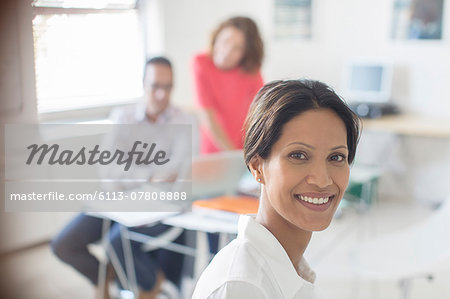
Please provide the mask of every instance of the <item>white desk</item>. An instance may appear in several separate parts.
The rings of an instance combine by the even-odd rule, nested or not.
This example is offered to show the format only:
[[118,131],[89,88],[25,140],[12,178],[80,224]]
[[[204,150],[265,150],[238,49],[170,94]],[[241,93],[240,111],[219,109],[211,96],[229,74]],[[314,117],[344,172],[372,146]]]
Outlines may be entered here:
[[[183,230],[175,227],[157,237],[150,236],[129,230],[131,228],[139,226],[155,224],[168,217],[176,215],[179,212],[92,212],[88,215],[103,219],[102,236],[101,244],[108,256],[121,284],[136,295],[138,295],[139,291],[135,275],[134,265],[131,247],[132,240],[147,244],[152,241],[151,248],[164,248],[187,255],[195,256],[196,252],[193,248],[178,244],[172,242]],[[125,269],[123,269],[116,253],[109,241],[109,231],[113,220],[120,226],[120,234],[124,253]],[[99,278],[99,285],[102,290],[106,289],[103,287],[106,282],[106,271],[108,260],[100,261]],[[175,238],[171,237],[175,235]]]
[[409,136],[421,137],[444,138],[450,138],[450,119],[435,118],[411,114],[400,114],[396,115],[390,115],[375,119],[363,119],[363,130],[368,130],[377,131]]
[[127,227],[134,227],[153,224],[151,223],[156,223],[166,218],[179,214],[179,212],[90,212],[86,214],[93,216],[101,218],[107,218]]
[[239,215],[235,213],[215,210],[203,209],[196,208],[191,212],[184,213],[172,216],[162,220],[162,223],[169,225],[183,228],[189,230],[201,231],[209,233],[214,233],[237,234],[237,226]]
[[389,198],[405,202],[412,200],[429,204],[443,200],[448,193],[445,187],[450,176],[450,125],[450,118],[434,118],[427,116],[412,114],[388,115],[377,119],[363,119],[363,134],[358,148],[355,162],[368,165],[376,165],[384,172],[380,178],[378,187],[380,198]]
[[[198,278],[212,257],[209,251],[207,233],[219,233],[219,249],[226,245],[237,232],[237,227],[239,215],[234,213],[197,208],[191,212],[182,213],[174,212],[109,212],[89,213],[90,215],[102,218],[104,219],[103,225],[102,242],[103,248],[107,251],[113,266],[122,285],[127,287],[131,291],[136,294],[138,293],[130,241],[132,240],[140,242],[144,244],[150,244],[154,247],[163,248],[195,257],[194,274],[194,278]],[[138,226],[154,224],[158,222],[171,226],[175,229],[192,230],[197,232],[197,248],[193,248],[188,246],[178,244],[162,239],[157,238],[131,231],[130,228]],[[122,242],[124,250],[125,269],[123,269],[116,254],[110,245],[108,237],[108,232],[112,221],[117,222],[120,227]],[[106,263],[101,263],[99,274],[99,285],[105,284],[106,270]]]
[[194,270],[194,280],[198,279],[203,271],[209,263],[213,256],[210,252],[207,233],[219,233],[219,239],[218,248],[219,250],[231,241],[237,233],[238,226],[239,214],[229,212],[207,209],[195,208],[193,211],[177,215],[164,219],[162,223],[176,227],[196,231],[196,250]]

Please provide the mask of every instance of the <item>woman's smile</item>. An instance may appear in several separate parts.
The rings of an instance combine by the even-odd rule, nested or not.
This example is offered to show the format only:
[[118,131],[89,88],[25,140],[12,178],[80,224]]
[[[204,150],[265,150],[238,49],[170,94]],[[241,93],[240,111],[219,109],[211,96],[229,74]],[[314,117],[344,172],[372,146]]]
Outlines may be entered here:
[[336,195],[329,195],[329,193],[325,194],[294,194],[294,196],[300,203],[301,204],[310,209],[314,211],[318,211],[319,212],[327,210],[331,205],[335,196]]

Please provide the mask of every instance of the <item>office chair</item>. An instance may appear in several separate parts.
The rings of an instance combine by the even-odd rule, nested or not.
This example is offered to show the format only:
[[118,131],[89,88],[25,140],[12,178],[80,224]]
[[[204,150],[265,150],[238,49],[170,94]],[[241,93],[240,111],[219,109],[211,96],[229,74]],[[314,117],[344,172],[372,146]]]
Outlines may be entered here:
[[343,198],[344,204],[350,205],[354,205],[360,212],[365,211],[370,208],[376,199],[377,195],[377,191],[378,181],[381,175],[381,171],[378,167],[369,165],[355,164],[351,170],[350,176],[349,183]]
[[409,296],[411,281],[416,278],[426,278],[432,281],[434,269],[443,262],[450,262],[450,198],[448,198],[426,220],[404,229],[377,238],[357,246],[352,253],[351,260],[357,273],[363,277],[376,280],[387,279],[391,279],[399,281],[402,289],[402,298],[407,299]]

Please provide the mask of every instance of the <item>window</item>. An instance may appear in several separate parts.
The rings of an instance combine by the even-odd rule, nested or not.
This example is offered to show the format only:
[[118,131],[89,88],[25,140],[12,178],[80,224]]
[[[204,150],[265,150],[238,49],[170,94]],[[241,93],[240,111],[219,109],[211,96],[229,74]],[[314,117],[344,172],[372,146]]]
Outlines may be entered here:
[[139,28],[138,12],[135,8],[135,1],[113,1],[85,0],[69,1],[34,1],[33,35],[34,41],[36,84],[36,91],[38,103],[38,112],[42,113],[95,107],[118,104],[136,101],[142,94],[142,74],[144,62],[143,46]]

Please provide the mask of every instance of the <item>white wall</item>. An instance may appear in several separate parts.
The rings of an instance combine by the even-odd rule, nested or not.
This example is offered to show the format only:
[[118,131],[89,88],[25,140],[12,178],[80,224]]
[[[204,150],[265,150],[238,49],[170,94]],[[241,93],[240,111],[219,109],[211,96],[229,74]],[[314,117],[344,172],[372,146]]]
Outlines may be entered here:
[[0,104],[0,113],[1,119],[0,124],[11,122],[27,122],[31,123],[37,121],[37,115],[34,73],[33,39],[31,23],[32,21],[31,0],[22,0],[14,1],[10,0],[1,2],[0,15]]
[[[392,0],[313,0],[313,38],[307,41],[287,42],[275,42],[271,37],[273,16],[272,12],[273,0],[147,0],[148,16],[153,18],[148,20],[148,33],[151,37],[147,46],[148,54],[166,54],[173,60],[176,71],[176,88],[174,94],[175,102],[184,106],[193,106],[193,96],[189,62],[196,52],[206,49],[210,32],[221,20],[233,15],[248,15],[257,22],[264,37],[266,48],[266,58],[262,69],[266,82],[273,79],[307,77],[322,80],[339,90],[343,63],[348,56],[391,56],[396,64],[393,95],[405,109],[436,116],[450,117],[450,92],[447,86],[450,82],[450,6],[446,0],[444,15],[444,39],[440,41],[392,41],[389,36],[392,13]],[[33,122],[37,120],[31,24],[31,0],[2,1],[0,25],[0,104],[1,124],[11,122]],[[56,221],[59,216],[67,219],[67,215],[36,213],[6,214],[0,211],[0,252],[46,239],[58,230],[62,221]],[[435,180],[440,173],[430,168],[431,162],[423,159],[412,172],[411,186],[416,186],[414,192],[429,196],[431,190],[438,196],[445,191],[445,175]],[[410,154],[411,161],[422,159],[424,153],[437,158],[435,144],[427,144],[425,149]],[[448,153],[438,165],[445,168],[449,160]],[[2,180],[4,163],[0,150],[0,166]],[[0,203],[4,201],[4,187],[0,186]],[[444,151],[448,148],[448,143],[436,145]],[[0,130],[0,144],[3,149],[3,130]],[[6,8],[5,3],[14,5]],[[413,184],[419,181],[423,184]]]
[[391,40],[390,35],[393,0],[313,0],[313,39],[303,41],[274,41],[271,34],[273,17],[272,12],[273,0],[151,0],[161,8],[164,33],[163,50],[174,62],[176,69],[176,87],[174,98],[178,104],[190,106],[193,100],[192,85],[190,73],[190,60],[196,52],[206,49],[210,32],[220,21],[232,15],[247,15],[255,19],[263,34],[267,51],[263,69],[265,80],[306,77],[321,80],[340,90],[342,69],[347,58],[351,56],[387,56],[392,58],[395,62],[393,97],[405,111],[419,112],[424,114],[442,117],[450,117],[450,90],[446,87],[450,82],[450,6],[447,2],[444,8],[443,41],[421,41]]
[[1,205],[0,212],[0,249],[1,253],[47,240],[59,230],[61,223],[66,221],[67,215],[54,213],[7,213],[3,212],[5,191],[3,182],[5,177],[4,168],[4,134],[3,123],[32,123],[37,121],[35,86],[34,88],[34,69],[33,42],[31,22],[32,18],[31,5],[31,0],[21,0],[19,1],[2,1],[0,9],[0,114],[0,178],[2,182],[0,186],[0,201]]
[[[272,37],[274,0],[149,0],[159,8],[160,28],[164,33],[164,40],[160,40],[163,46],[159,48],[173,60],[176,70],[176,87],[173,100],[179,105],[192,106],[194,102],[190,69],[190,62],[195,53],[207,48],[210,32],[220,22],[231,15],[246,15],[251,17],[257,22],[264,38],[266,49],[266,56],[263,67],[263,75],[266,81],[277,79],[306,77],[323,81],[340,92],[344,65],[351,56],[374,57],[390,57],[395,64],[393,83],[393,98],[403,111],[417,113],[442,118],[450,118],[450,31],[450,4],[446,0],[444,10],[443,37],[442,41],[394,40],[390,38],[393,13],[393,0],[313,0],[313,36],[311,40],[295,41],[275,41]],[[380,185],[380,197],[410,198],[421,201],[440,201],[448,195],[445,182],[448,181],[449,140],[409,139],[402,136],[386,144],[388,148],[395,145],[397,150],[377,151],[374,147],[378,141],[367,131],[358,154],[361,160],[381,166],[384,172]],[[420,159],[432,155],[432,159]]]

